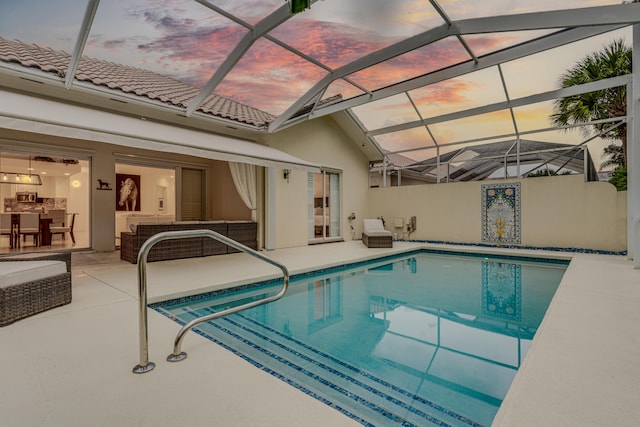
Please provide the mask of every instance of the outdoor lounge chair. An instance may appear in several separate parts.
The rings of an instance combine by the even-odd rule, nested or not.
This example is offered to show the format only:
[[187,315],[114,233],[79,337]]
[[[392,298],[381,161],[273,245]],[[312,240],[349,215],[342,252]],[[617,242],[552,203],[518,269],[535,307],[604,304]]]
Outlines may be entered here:
[[10,324],[18,320],[71,302],[72,295],[71,274],[71,252],[61,253],[26,253],[0,257],[0,327]]
[[393,234],[389,231],[385,230],[381,219],[364,219],[364,230],[362,236],[363,243],[369,248],[393,248]]

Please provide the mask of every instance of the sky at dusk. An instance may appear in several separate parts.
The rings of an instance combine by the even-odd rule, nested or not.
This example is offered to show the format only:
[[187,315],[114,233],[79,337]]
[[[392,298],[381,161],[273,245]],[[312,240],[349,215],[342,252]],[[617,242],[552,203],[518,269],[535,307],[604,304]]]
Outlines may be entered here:
[[[214,92],[274,114],[280,114],[328,73],[364,56],[445,23],[428,1],[396,0],[322,0],[313,4],[311,9],[296,15],[273,30],[269,35],[312,59],[315,64],[264,38],[255,41]],[[204,85],[249,30],[241,24],[254,25],[284,4],[283,0],[261,0],[252,2],[250,7],[234,0],[213,0],[209,2],[242,22],[236,22],[194,1],[188,0],[101,0],[84,53],[88,56],[146,69],[173,77],[199,87]],[[560,75],[584,55],[600,48],[615,38],[630,40],[630,30],[602,36],[501,65],[508,92],[502,87],[499,70],[495,67],[409,92],[418,112],[414,110],[406,94],[353,109],[369,129],[417,120],[488,104],[557,88]],[[79,0],[0,0],[0,36],[71,52],[78,34],[87,3]],[[456,38],[448,38],[350,75],[348,80],[367,90],[374,90],[442,68],[467,61],[471,58]],[[507,14],[617,4],[621,1],[601,0],[483,0],[480,8],[478,0],[442,0],[438,3],[452,20]],[[505,125],[504,114],[496,114],[475,124],[442,124],[434,127],[433,135],[438,143],[449,143],[493,132],[514,131],[510,116]],[[464,37],[475,54],[480,55],[541,36],[550,31],[528,31],[519,33],[482,34]],[[401,135],[389,135],[375,139],[387,150],[396,151],[410,146],[433,145],[428,134],[425,140],[423,132],[414,131]],[[550,103],[522,109],[518,114],[526,129],[547,128]],[[363,92],[344,80],[338,80],[324,93],[324,98],[339,94],[345,99]]]

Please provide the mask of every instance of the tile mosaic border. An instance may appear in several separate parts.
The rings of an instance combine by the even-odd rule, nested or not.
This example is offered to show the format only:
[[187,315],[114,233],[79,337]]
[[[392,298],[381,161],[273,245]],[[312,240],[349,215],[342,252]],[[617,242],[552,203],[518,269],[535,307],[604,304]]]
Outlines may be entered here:
[[[343,271],[372,263],[377,263],[387,261],[391,261],[422,253],[458,256],[477,258],[485,258],[489,255],[491,259],[498,259],[519,261],[548,263],[564,265],[568,265],[570,261],[559,259],[546,258],[542,256],[511,255],[501,254],[491,254],[475,253],[456,250],[422,248],[396,254],[349,263],[342,265],[318,269],[304,273],[296,274],[290,276],[290,282],[321,274],[333,273]],[[188,303],[214,296],[218,297],[249,289],[255,289],[266,288],[272,286],[281,285],[283,279],[271,279],[253,283],[211,291],[203,293],[155,302],[148,305],[150,308],[155,309],[165,307],[171,307]],[[419,243],[438,243],[430,241],[411,241]],[[447,243],[453,245],[463,245],[465,244]],[[472,246],[477,245],[466,244]]]
[[[406,240],[404,241],[415,243],[424,243],[445,245],[466,246],[489,248],[512,249],[540,250],[557,252],[580,253],[606,255],[625,256],[627,255],[627,251],[611,251],[585,248],[563,247],[541,246],[511,245],[484,243],[474,243],[449,241],[429,240]],[[544,259],[544,255],[536,258]]]

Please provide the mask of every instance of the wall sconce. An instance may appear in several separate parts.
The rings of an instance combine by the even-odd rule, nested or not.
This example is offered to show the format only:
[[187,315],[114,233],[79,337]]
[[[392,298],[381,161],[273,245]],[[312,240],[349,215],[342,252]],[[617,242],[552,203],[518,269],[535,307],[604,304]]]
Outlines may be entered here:
[[289,178],[291,171],[290,169],[284,169],[283,172],[283,178],[289,182]]
[[351,213],[348,218],[348,220],[350,220],[351,221],[356,219],[356,215],[355,213]]

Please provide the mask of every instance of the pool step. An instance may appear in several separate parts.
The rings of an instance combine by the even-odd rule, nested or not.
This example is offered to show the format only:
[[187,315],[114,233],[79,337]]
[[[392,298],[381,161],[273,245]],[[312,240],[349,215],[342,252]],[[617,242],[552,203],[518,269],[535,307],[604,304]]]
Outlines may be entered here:
[[216,326],[203,325],[221,344],[231,348],[243,355],[251,355],[259,352],[262,356],[253,358],[264,368],[278,373],[281,378],[311,395],[325,402],[346,402],[343,407],[336,408],[364,424],[381,425],[447,425],[478,426],[479,424],[451,412],[396,386],[392,385],[335,358],[274,330],[264,330],[264,326],[243,315],[236,315],[216,321]]

